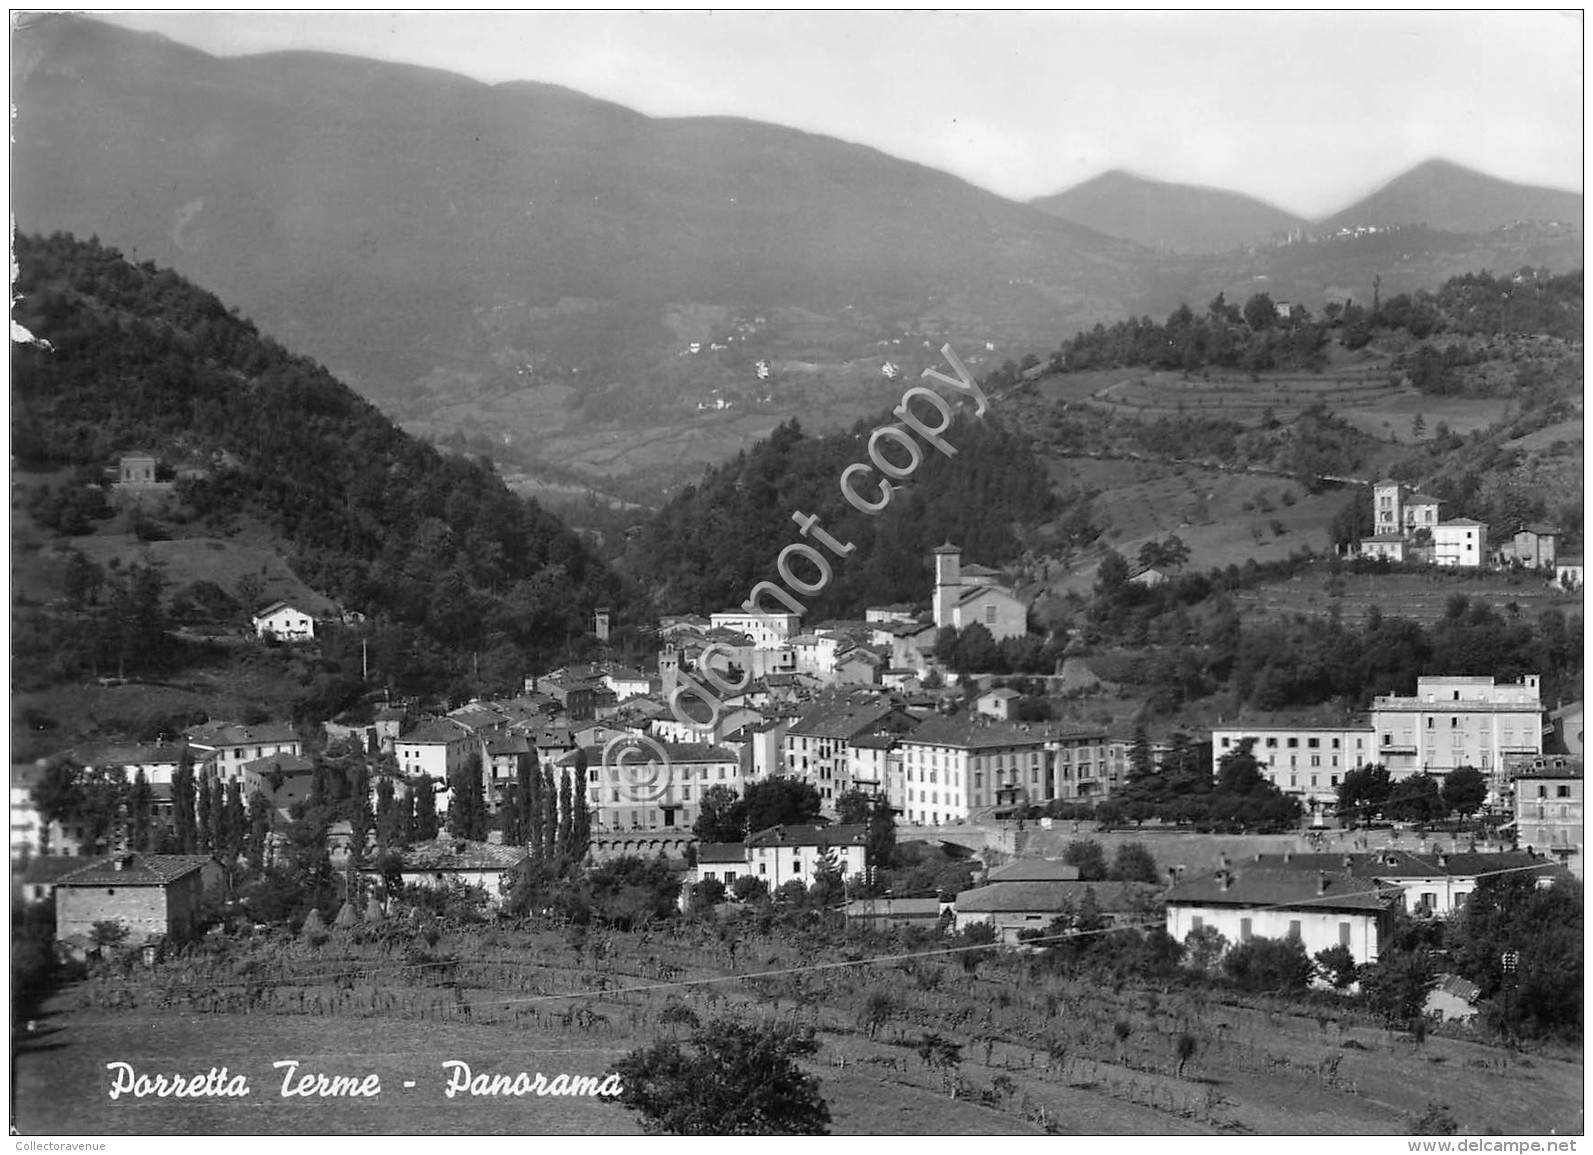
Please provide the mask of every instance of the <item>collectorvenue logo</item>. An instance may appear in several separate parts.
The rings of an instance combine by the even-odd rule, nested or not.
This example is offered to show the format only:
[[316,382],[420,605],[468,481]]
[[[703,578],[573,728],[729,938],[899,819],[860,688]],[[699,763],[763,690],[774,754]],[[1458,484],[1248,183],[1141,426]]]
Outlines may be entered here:
[[[870,516],[876,516],[888,507],[896,490],[922,466],[928,448],[952,459],[959,451],[944,438],[953,423],[953,405],[936,390],[917,384],[905,390],[893,413],[898,420],[873,429],[866,446],[867,462],[853,462],[842,471],[838,485],[848,505]],[[714,732],[726,709],[724,699],[745,691],[752,676],[744,670],[738,683],[728,677],[735,650],[717,641],[705,647],[697,657],[694,676],[682,670],[667,702],[674,717],[706,740]],[[767,622],[777,613],[764,607],[763,598],[773,599],[794,614],[804,614],[807,606],[798,598],[818,596],[834,577],[829,557],[805,540],[788,545],[777,556],[775,568],[781,582],[759,581],[740,608],[753,618]],[[653,803],[665,797],[671,784],[671,762],[663,745],[644,734],[625,734],[611,739],[604,748],[602,762],[610,782],[617,780],[632,802]],[[982,418],[989,409],[988,398],[948,343],[939,350],[957,374],[951,377],[933,368],[925,369],[921,378],[938,382],[975,402],[975,416]],[[839,541],[819,525],[819,516],[798,510],[790,515],[803,538],[811,538],[838,560],[855,552],[855,543]],[[797,573],[792,566],[799,558],[813,571],[810,577]],[[922,407],[932,410],[933,426],[924,419]]]

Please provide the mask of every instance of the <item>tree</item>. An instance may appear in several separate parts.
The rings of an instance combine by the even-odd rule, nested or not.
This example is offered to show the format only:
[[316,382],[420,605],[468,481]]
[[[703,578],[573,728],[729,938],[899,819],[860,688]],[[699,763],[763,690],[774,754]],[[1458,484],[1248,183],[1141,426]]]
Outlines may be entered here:
[[1215,970],[1228,949],[1228,941],[1215,926],[1204,925],[1187,933],[1184,942],[1187,964],[1194,970],[1209,974]]
[[242,797],[242,784],[240,780],[234,779],[228,783],[223,809],[223,847],[226,862],[230,870],[244,854],[248,844],[250,831],[248,815]]
[[775,776],[747,785],[744,797],[746,812],[746,832],[753,833],[778,825],[800,825],[813,823],[820,815],[821,799],[816,788],[810,784],[793,778]]
[[1140,778],[1155,772],[1155,766],[1151,746],[1145,727],[1139,724],[1135,729],[1129,756],[1129,768],[1131,778]]
[[881,797],[875,799],[868,817],[866,840],[866,863],[876,869],[888,869],[894,864],[896,847],[896,829],[895,816],[887,798]]
[[52,825],[74,815],[82,804],[82,796],[77,773],[67,761],[57,759],[50,762],[32,792],[32,801],[40,816],[42,851],[48,855],[50,829]]
[[1441,782],[1423,771],[1402,780],[1392,786],[1384,808],[1385,816],[1394,821],[1421,823],[1435,820],[1441,817],[1445,810],[1441,797]]
[[480,751],[473,751],[470,755],[450,776],[451,797],[448,814],[448,828],[453,837],[475,841],[484,839],[486,831],[486,808],[483,778],[483,765]]
[[552,767],[543,767],[541,783],[542,828],[541,837],[542,857],[551,860],[556,858],[559,847],[558,836],[558,824],[559,820],[557,786]]
[[849,825],[866,823],[873,808],[873,797],[859,788],[855,787],[836,798],[836,808],[839,823]]
[[269,801],[261,791],[256,790],[250,796],[248,810],[248,821],[249,835],[247,845],[247,855],[250,868],[257,871],[262,867],[264,860],[264,852],[271,825],[271,809]]
[[129,792],[127,805],[129,820],[129,849],[139,852],[148,852],[153,849],[154,835],[152,824],[153,793],[143,769],[139,767],[135,773],[133,783]]
[[1342,944],[1336,944],[1318,952],[1314,957],[1319,970],[1335,989],[1344,990],[1356,981],[1357,973],[1357,965],[1350,948]]
[[1390,776],[1386,768],[1379,764],[1347,771],[1338,788],[1338,813],[1340,818],[1365,823],[1382,810],[1388,799],[1391,788]]
[[693,832],[700,841],[723,843],[741,841],[745,835],[745,808],[736,792],[728,786],[712,785],[705,790],[700,801],[699,815],[693,826]]
[[573,790],[570,857],[572,861],[579,862],[585,859],[590,845],[591,833],[591,816],[588,798],[588,764],[584,749],[577,752],[573,777]]
[[1174,1050],[1178,1063],[1175,1077],[1182,1078],[1184,1070],[1187,1064],[1194,1056],[1198,1048],[1198,1041],[1194,1035],[1188,1032],[1182,1032],[1175,1042]]
[[1255,991],[1304,991],[1309,985],[1315,969],[1299,938],[1270,939],[1258,936],[1232,947],[1223,958],[1223,967],[1227,974],[1241,989]]
[[559,815],[556,831],[556,856],[561,860],[567,861],[571,859],[573,846],[573,788],[570,768],[566,768],[561,773],[558,799]]
[[1154,858],[1142,842],[1122,843],[1117,847],[1109,874],[1111,880],[1158,884],[1162,881],[1159,868]]
[[750,1026],[725,1018],[694,1031],[686,1048],[671,1040],[631,1052],[614,1066],[624,1090],[608,1099],[638,1112],[647,1133],[682,1135],[775,1135],[828,1134],[830,1112],[819,1092],[819,1081],[801,1069],[797,1062],[818,1052],[813,1035],[778,1024]]
[[439,828],[435,794],[432,780],[428,774],[422,774],[414,784],[413,789],[415,800],[413,838],[417,841],[430,841],[436,838]]
[[1377,963],[1359,967],[1358,977],[1364,997],[1370,1009],[1381,1015],[1390,1026],[1403,1027],[1422,1014],[1426,998],[1435,978],[1425,951],[1391,949],[1381,953]]
[[1272,328],[1277,323],[1277,308],[1267,293],[1259,293],[1251,296],[1243,308],[1243,316],[1245,321],[1253,331],[1262,331]]
[[197,853],[204,854],[212,853],[214,849],[211,816],[212,800],[211,777],[208,771],[196,783],[196,837]]
[[356,767],[351,803],[352,855],[356,864],[364,859],[374,825],[374,817],[371,805],[371,794],[368,767],[362,757]]
[[1475,768],[1468,766],[1460,766],[1446,775],[1441,788],[1443,804],[1446,810],[1459,813],[1462,818],[1469,817],[1481,808],[1487,797],[1488,785],[1484,776]]
[[1080,880],[1085,881],[1096,881],[1106,879],[1108,874],[1107,865],[1104,851],[1100,844],[1092,839],[1070,841],[1063,852],[1063,862],[1078,867]]

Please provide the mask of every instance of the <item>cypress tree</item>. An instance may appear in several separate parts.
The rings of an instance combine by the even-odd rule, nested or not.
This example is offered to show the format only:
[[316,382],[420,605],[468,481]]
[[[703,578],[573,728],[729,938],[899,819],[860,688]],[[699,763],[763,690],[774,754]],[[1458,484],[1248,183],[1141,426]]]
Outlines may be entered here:
[[523,771],[528,784],[524,796],[524,809],[522,813],[523,836],[526,840],[532,857],[538,859],[545,857],[545,809],[542,774],[534,748],[528,759],[522,762]]
[[439,828],[435,796],[432,781],[428,774],[422,774],[415,787],[415,804],[413,837],[415,841],[428,841],[434,839],[437,835]]
[[249,831],[247,845],[248,862],[251,868],[257,870],[263,866],[266,842],[271,828],[271,807],[269,801],[263,793],[257,790],[252,793],[249,801],[248,816]]
[[222,857],[225,852],[227,839],[225,826],[226,810],[226,789],[219,777],[211,776],[210,781],[211,800],[210,811],[210,834],[211,852]]
[[355,771],[350,811],[352,832],[352,859],[356,864],[364,859],[374,821],[371,808],[369,774],[362,758]]
[[210,787],[210,774],[207,770],[196,783],[196,826],[195,837],[196,853],[207,854],[213,851],[211,816],[212,793]]
[[141,766],[136,772],[132,786],[129,792],[128,807],[130,822],[130,849],[140,852],[150,852],[153,848],[152,813],[152,791]]
[[559,794],[559,818],[557,828],[557,855],[559,859],[566,860],[572,856],[573,844],[573,816],[572,775],[570,769],[566,768],[561,772]]
[[226,803],[226,840],[227,862],[230,868],[244,853],[249,839],[249,822],[242,796],[241,781],[233,780],[228,784]]
[[379,850],[385,850],[389,844],[395,842],[399,832],[398,827],[400,823],[392,780],[385,775],[378,781],[376,793],[377,797],[375,819],[376,843]]
[[585,748],[577,750],[573,779],[573,801],[571,855],[577,862],[584,859],[590,842],[591,820],[588,796],[589,792],[589,761]]
[[557,788],[551,767],[544,767],[542,775],[542,792],[543,812],[542,835],[542,858],[552,858],[557,852],[558,842],[557,837],[558,821]]

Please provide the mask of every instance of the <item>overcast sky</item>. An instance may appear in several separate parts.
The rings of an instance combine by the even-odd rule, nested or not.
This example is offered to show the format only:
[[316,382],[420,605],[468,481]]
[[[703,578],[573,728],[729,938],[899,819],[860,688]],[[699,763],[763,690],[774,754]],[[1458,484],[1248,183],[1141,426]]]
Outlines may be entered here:
[[840,137],[955,173],[976,184],[1018,199],[1056,192],[1109,169],[1125,168],[1147,177],[1232,188],[1306,216],[1326,216],[1422,160],[1442,156],[1512,181],[1582,189],[1583,21],[1577,12],[1335,12],[997,13],[467,12],[124,13],[110,18],[223,55],[308,47],[428,65],[494,82],[515,79],[558,83],[656,116],[740,115]]

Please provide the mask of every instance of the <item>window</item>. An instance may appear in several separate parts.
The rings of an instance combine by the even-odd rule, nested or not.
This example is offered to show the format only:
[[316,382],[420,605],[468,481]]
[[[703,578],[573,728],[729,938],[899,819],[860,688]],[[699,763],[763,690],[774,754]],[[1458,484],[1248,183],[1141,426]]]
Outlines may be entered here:
[[1558,785],[1556,788],[1556,797],[1563,798],[1568,798],[1572,795],[1569,785]]
[[1302,937],[1301,920],[1289,920],[1287,939],[1299,941]]
[[1198,915],[1191,916],[1191,926],[1192,930],[1199,930],[1203,928],[1203,918]]
[[1320,744],[1320,740],[1317,738],[1309,738],[1307,741],[1307,746],[1312,749],[1319,748]]
[[1330,775],[1330,786],[1334,787],[1336,788],[1340,783],[1338,775]]
[[985,608],[985,621],[988,626],[996,623],[997,607],[994,605],[987,605]]
[[1240,938],[1241,942],[1249,942],[1252,936],[1252,921],[1249,917],[1240,919]]
[[767,864],[759,862],[758,866],[759,874],[763,875],[767,874]]
[[1339,934],[1339,944],[1348,947],[1351,945],[1352,937],[1352,928],[1350,922],[1340,922],[1338,926]]
[[1273,737],[1267,738],[1265,743],[1267,748],[1276,748],[1278,744],[1277,738]]
[[1295,737],[1291,737],[1287,739],[1287,747],[1293,749],[1299,747],[1299,740]]
[[1321,764],[1321,759],[1320,755],[1311,755],[1310,763],[1312,767],[1319,767]]
[[1340,738],[1333,738],[1331,741],[1331,748],[1336,750],[1340,748]]

